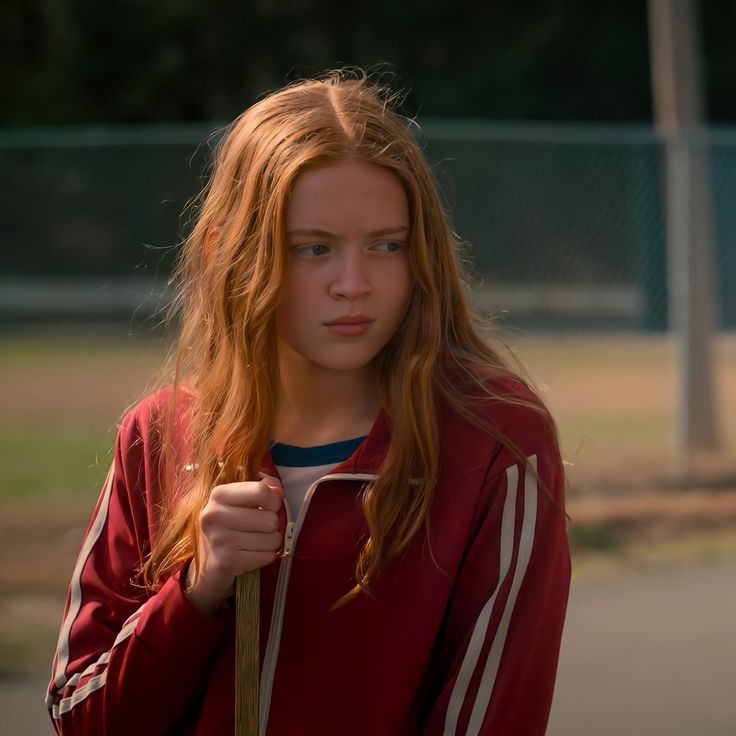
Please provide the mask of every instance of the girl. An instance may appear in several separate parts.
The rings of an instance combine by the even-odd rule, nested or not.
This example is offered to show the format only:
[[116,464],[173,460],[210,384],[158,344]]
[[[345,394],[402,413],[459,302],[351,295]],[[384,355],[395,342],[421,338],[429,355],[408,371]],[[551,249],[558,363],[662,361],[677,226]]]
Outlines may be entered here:
[[260,731],[263,736],[543,734],[548,720],[570,577],[563,494],[563,472],[554,423],[529,385],[505,364],[471,312],[461,275],[457,247],[424,156],[384,93],[360,78],[336,74],[292,85],[260,101],[237,119],[222,143],[211,180],[179,263],[181,326],[171,385],[145,399],[123,418],[111,468],[72,577],[47,702],[59,734],[225,734],[234,731],[234,612],[231,601],[235,576],[260,568],[261,632]]

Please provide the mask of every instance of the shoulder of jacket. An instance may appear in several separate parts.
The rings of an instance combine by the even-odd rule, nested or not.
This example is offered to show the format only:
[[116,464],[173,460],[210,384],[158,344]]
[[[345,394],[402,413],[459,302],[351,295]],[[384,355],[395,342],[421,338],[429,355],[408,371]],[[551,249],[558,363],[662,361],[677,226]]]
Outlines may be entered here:
[[184,435],[182,431],[186,424],[188,415],[187,410],[191,402],[191,396],[182,388],[175,391],[172,386],[167,386],[149,394],[137,402],[125,412],[119,426],[118,436],[121,449],[128,451],[140,445],[146,454],[158,454],[164,435],[170,437]]
[[[556,425],[548,409],[535,391],[520,380],[506,378],[488,379],[482,390],[478,386],[468,397],[468,407],[472,414],[472,418],[465,415],[455,407],[444,407],[441,423],[443,444],[450,443],[460,455],[471,455],[480,451],[485,456],[502,460],[498,455],[508,455],[502,439],[511,442],[525,457],[557,447],[558,442]],[[507,459],[512,462],[513,453]]]
[[121,427],[135,425],[143,429],[160,426],[167,418],[174,417],[179,418],[184,414],[191,401],[191,397],[184,387],[175,390],[173,386],[166,386],[147,395],[135,403],[125,411],[121,423]]
[[550,412],[536,391],[522,381],[514,379],[497,379],[488,383],[489,392],[493,396],[486,402],[486,407],[491,419],[498,423],[499,428],[507,427],[509,431],[538,432],[546,433],[554,424]]

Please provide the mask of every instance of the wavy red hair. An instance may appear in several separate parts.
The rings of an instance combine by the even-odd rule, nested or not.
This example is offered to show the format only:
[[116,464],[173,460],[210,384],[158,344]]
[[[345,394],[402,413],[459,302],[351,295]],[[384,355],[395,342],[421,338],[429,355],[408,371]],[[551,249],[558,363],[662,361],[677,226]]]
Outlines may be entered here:
[[[479,390],[493,400],[510,401],[490,394],[488,379],[498,377],[528,382],[508,365],[470,306],[457,237],[453,235],[427,161],[406,120],[392,110],[392,97],[364,75],[335,72],[321,79],[295,83],[262,99],[231,123],[221,143],[210,182],[202,194],[194,227],[184,244],[177,270],[180,332],[173,361],[174,400],[184,390],[190,394],[188,431],[194,472],[183,476],[168,467],[169,508],[143,572],[146,583],[156,588],[197,551],[198,518],[215,484],[238,479],[255,479],[271,436],[279,387],[274,318],[287,272],[284,223],[290,190],[303,170],[343,159],[365,161],[391,170],[404,185],[410,208],[409,258],[414,284],[407,318],[378,358],[381,396],[393,428],[390,446],[378,478],[364,489],[363,506],[370,535],[356,562],[356,586],[336,604],[340,606],[362,591],[370,593],[369,582],[404,550],[420,529],[427,528],[439,463],[438,402],[443,401],[474,423],[479,422],[474,406]],[[549,417],[541,404],[517,401]],[[489,425],[486,429],[509,447],[510,442]],[[174,500],[173,487],[184,485]]]

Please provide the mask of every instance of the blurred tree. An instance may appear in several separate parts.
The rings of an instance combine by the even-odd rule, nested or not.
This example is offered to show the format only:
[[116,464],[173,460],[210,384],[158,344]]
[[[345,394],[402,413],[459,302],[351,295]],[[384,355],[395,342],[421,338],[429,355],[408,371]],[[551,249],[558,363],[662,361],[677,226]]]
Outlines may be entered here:
[[[529,0],[523,3],[479,3],[474,0],[377,0],[364,7],[335,0],[253,0],[249,2],[185,0],[107,0],[5,0],[0,6],[0,35],[3,73],[0,123],[8,125],[222,120],[232,118],[261,94],[299,76],[312,75],[337,66],[386,64],[397,73],[397,82],[411,89],[406,111],[425,115],[517,119],[648,122],[651,118],[646,3],[611,0]],[[736,115],[731,88],[736,68],[729,37],[736,9],[731,0],[712,0],[704,5],[706,64],[714,119]]]
[[731,0],[709,0],[698,3],[702,36],[701,45],[704,51],[702,59],[706,90],[705,97],[707,101],[708,112],[706,119],[717,122],[736,122],[736,97],[734,91],[736,76],[736,56],[733,49],[733,38],[736,25],[736,4]]

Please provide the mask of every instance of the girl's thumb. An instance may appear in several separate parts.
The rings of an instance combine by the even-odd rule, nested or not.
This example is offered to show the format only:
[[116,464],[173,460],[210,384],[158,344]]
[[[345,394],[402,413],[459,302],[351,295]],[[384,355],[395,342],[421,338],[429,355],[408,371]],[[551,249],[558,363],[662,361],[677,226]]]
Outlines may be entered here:
[[260,471],[259,474],[262,481],[282,499],[284,499],[285,494],[280,482],[279,479]]

